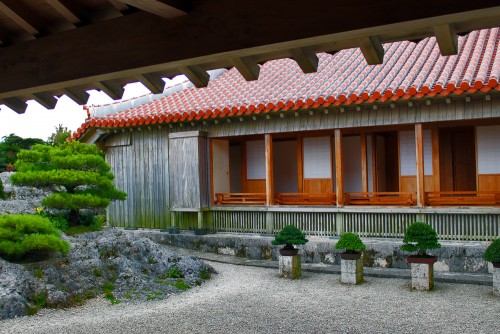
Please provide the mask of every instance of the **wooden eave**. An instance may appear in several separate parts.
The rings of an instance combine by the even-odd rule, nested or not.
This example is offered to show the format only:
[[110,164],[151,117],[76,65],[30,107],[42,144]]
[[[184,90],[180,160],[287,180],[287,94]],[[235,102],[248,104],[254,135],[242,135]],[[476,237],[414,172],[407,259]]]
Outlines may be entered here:
[[342,49],[360,47],[368,64],[376,64],[383,61],[382,43],[404,40],[417,40],[436,35],[442,54],[453,54],[457,52],[457,34],[500,25],[500,7],[495,0],[472,1],[466,2],[422,0],[416,3],[389,0],[376,2],[365,0],[332,3],[318,0],[264,1],[203,0],[193,1],[141,0],[1,0],[0,6],[0,101],[18,112],[25,111],[27,100],[34,99],[49,107],[55,106],[54,96],[65,94],[79,103],[86,102],[88,89],[101,89],[114,98],[120,98],[126,83],[140,81],[155,92],[161,90],[161,78],[184,74],[198,87],[208,85],[207,69],[236,67],[246,80],[258,80],[260,64],[272,59],[293,58],[305,73],[317,71],[317,52],[333,53]]

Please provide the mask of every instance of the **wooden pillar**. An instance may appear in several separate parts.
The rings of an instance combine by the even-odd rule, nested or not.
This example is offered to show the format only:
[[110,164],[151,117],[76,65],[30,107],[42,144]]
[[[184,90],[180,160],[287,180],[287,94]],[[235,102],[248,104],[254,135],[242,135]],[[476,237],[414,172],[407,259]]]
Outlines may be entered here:
[[416,152],[416,175],[417,205],[422,208],[425,204],[425,196],[424,173],[424,162],[423,139],[423,131],[422,124],[415,124],[415,130]]
[[360,138],[361,140],[361,164],[362,188],[362,192],[367,192],[369,191],[368,182],[368,172],[367,151],[367,137],[366,132],[362,131]]
[[335,129],[334,133],[335,141],[335,164],[336,186],[336,190],[337,206],[343,206],[344,202],[344,186],[343,171],[342,148],[342,133],[340,129]]
[[377,168],[378,164],[377,159],[377,136],[373,134],[372,139],[372,158],[371,156],[372,162],[372,174],[373,192],[378,192],[378,172]]
[[272,139],[272,134],[265,134],[265,147],[266,169],[266,205],[269,206],[274,204],[274,189],[273,166],[273,162]]
[[439,192],[441,187],[440,186],[440,162],[439,155],[440,157],[439,142],[439,130],[437,127],[433,127],[432,130],[432,157],[433,179],[433,190],[437,192]]
[[304,166],[303,161],[303,138],[298,136],[297,141],[297,160],[298,180],[298,192],[301,193],[303,192],[303,185],[304,181],[303,176],[303,170]]

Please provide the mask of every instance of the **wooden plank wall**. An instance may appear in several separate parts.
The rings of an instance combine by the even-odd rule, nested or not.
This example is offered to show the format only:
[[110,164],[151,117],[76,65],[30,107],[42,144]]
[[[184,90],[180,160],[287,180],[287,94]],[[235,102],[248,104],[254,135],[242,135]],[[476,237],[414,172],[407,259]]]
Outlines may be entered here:
[[112,167],[112,171],[115,176],[115,183],[117,188],[127,193],[127,201],[115,201],[108,207],[108,218],[112,226],[155,228],[168,227],[170,222],[169,195],[168,188],[169,184],[168,171],[168,130],[155,128],[150,130],[145,129],[141,131],[127,132],[114,135],[106,141],[106,160]]
[[[171,208],[185,208],[196,209],[209,206],[210,197],[209,193],[208,152],[208,142],[206,136],[203,132],[194,131],[183,133],[171,133],[169,139],[170,143],[169,148],[170,166],[170,184]],[[164,191],[168,191],[167,187]]]

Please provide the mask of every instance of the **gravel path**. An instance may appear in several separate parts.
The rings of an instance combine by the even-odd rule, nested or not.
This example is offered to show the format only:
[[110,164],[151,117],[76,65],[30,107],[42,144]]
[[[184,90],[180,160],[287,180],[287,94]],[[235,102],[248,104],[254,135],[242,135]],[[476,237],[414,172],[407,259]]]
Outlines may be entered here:
[[164,300],[133,304],[122,304],[111,306],[105,300],[94,300],[81,307],[68,310],[44,310],[37,316],[0,321],[0,333],[228,333],[456,333],[498,333],[500,329],[500,298],[493,295],[491,286],[437,283],[433,292],[410,291],[410,280],[369,278],[360,286],[349,286],[341,284],[338,275],[306,273],[301,280],[291,281],[279,278],[275,269],[247,267],[212,262],[211,264],[220,274],[202,286]]

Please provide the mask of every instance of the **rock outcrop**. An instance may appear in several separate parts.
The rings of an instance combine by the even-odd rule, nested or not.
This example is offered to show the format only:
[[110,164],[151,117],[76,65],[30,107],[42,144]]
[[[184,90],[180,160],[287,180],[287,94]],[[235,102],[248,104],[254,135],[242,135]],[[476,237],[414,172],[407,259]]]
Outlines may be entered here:
[[131,232],[108,228],[103,231],[84,234],[74,237],[64,237],[71,245],[71,250],[66,257],[54,254],[46,261],[32,263],[14,264],[0,259],[0,320],[35,313],[39,307],[68,307],[82,302],[86,299],[101,295],[114,303],[136,300],[140,301],[167,298],[172,294],[181,292],[204,282],[214,270],[196,257],[178,255],[167,247],[156,243],[147,238],[138,236]]
[[50,191],[31,187],[23,187],[13,186],[10,180],[10,176],[15,172],[2,172],[0,175],[0,179],[3,184],[5,192],[8,197],[5,201],[0,199],[0,214],[34,214],[36,208],[41,207],[41,200],[50,194]]

